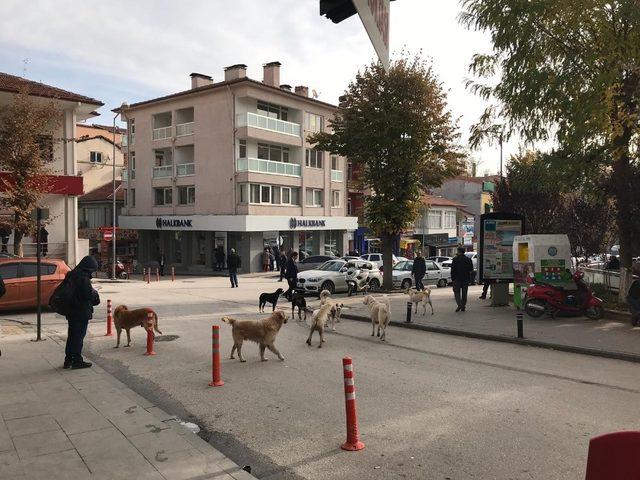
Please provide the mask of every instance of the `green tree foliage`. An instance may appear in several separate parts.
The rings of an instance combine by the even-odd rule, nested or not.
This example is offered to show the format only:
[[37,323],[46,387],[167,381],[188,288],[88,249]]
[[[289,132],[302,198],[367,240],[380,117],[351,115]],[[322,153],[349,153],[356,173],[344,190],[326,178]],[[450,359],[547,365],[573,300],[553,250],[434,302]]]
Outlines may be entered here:
[[418,57],[411,58],[403,57],[393,62],[388,72],[377,62],[367,66],[348,86],[337,114],[329,123],[331,133],[323,132],[310,136],[309,141],[317,144],[317,148],[348,157],[355,164],[362,166],[362,186],[371,193],[365,199],[364,215],[366,224],[380,236],[383,244],[385,288],[391,288],[392,252],[392,239],[412,225],[418,215],[421,195],[431,187],[439,186],[445,178],[459,174],[463,169],[463,155],[456,142],[459,137],[456,124],[447,108],[446,94],[431,67]]
[[629,281],[628,269],[631,265],[633,236],[632,213],[637,207],[633,189],[637,171],[640,136],[640,0],[574,0],[568,1],[546,0],[462,0],[461,21],[469,27],[490,32],[493,46],[492,53],[475,55],[470,68],[473,75],[486,79],[488,83],[469,82],[470,88],[492,102],[481,119],[479,131],[487,130],[498,119],[506,124],[507,132],[516,132],[527,140],[553,139],[564,149],[580,153],[575,157],[580,161],[584,153],[599,149],[606,151],[601,160],[607,162],[612,180],[611,192],[617,207],[617,221],[625,283]]

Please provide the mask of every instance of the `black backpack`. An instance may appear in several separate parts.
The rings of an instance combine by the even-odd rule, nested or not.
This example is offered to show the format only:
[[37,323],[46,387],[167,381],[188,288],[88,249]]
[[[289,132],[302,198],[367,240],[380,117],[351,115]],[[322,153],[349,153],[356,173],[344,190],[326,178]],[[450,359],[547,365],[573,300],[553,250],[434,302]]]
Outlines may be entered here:
[[68,272],[64,280],[56,287],[49,300],[49,306],[54,312],[64,316],[70,314],[72,308],[75,303],[75,292],[71,272]]

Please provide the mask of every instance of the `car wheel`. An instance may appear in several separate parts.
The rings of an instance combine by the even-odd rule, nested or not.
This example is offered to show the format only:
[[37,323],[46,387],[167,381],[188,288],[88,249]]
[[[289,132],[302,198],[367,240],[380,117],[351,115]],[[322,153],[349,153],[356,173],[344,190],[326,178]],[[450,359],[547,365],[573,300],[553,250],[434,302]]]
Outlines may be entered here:
[[412,284],[412,280],[410,279],[404,279],[401,284],[401,289],[404,290],[411,288]]
[[326,281],[322,283],[320,291],[321,292],[324,290],[330,291],[328,292],[332,295],[333,295],[335,291],[335,286],[333,282],[329,281]]
[[375,279],[372,279],[369,284],[371,289],[374,291],[376,291],[380,289],[380,284],[379,280]]
[[439,281],[438,279],[437,286],[439,288],[443,288],[447,286],[447,284],[448,284],[446,279],[440,279]]

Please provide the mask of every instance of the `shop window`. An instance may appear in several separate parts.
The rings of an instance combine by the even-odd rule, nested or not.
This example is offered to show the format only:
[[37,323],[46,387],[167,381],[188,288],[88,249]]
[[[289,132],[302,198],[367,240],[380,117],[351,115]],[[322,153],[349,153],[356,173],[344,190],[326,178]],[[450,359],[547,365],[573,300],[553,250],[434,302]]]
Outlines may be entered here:
[[181,264],[182,262],[182,232],[176,231],[178,232],[174,232],[173,241],[173,251],[175,262]]

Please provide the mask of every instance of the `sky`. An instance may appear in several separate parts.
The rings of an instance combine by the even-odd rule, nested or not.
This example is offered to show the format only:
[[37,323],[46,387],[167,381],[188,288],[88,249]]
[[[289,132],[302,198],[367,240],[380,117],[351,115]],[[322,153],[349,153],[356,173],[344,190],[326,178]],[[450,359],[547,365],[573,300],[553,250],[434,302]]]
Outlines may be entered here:
[[[223,67],[238,63],[248,64],[248,77],[261,80],[263,63],[281,61],[281,84],[306,85],[318,92],[320,100],[335,103],[357,71],[374,59],[375,53],[357,15],[337,25],[319,15],[319,0],[112,0],[105,2],[90,0],[2,0],[3,22],[0,31],[0,71],[25,77],[99,99],[105,103],[92,123],[112,124],[112,110],[123,102],[133,103],[190,88],[190,72],[206,73],[218,81],[223,79]],[[471,32],[459,24],[457,18],[460,8],[457,0],[397,0],[391,3],[390,38],[392,58],[403,50],[421,54],[433,62],[434,69],[447,91],[450,109],[459,122],[462,144],[466,145],[469,129],[483,111],[486,103],[465,89],[469,63],[474,53],[489,52],[492,44],[484,32]],[[470,154],[479,162],[479,173],[499,171],[499,151],[497,146],[486,146]],[[517,143],[505,144],[505,159],[517,150]]]

